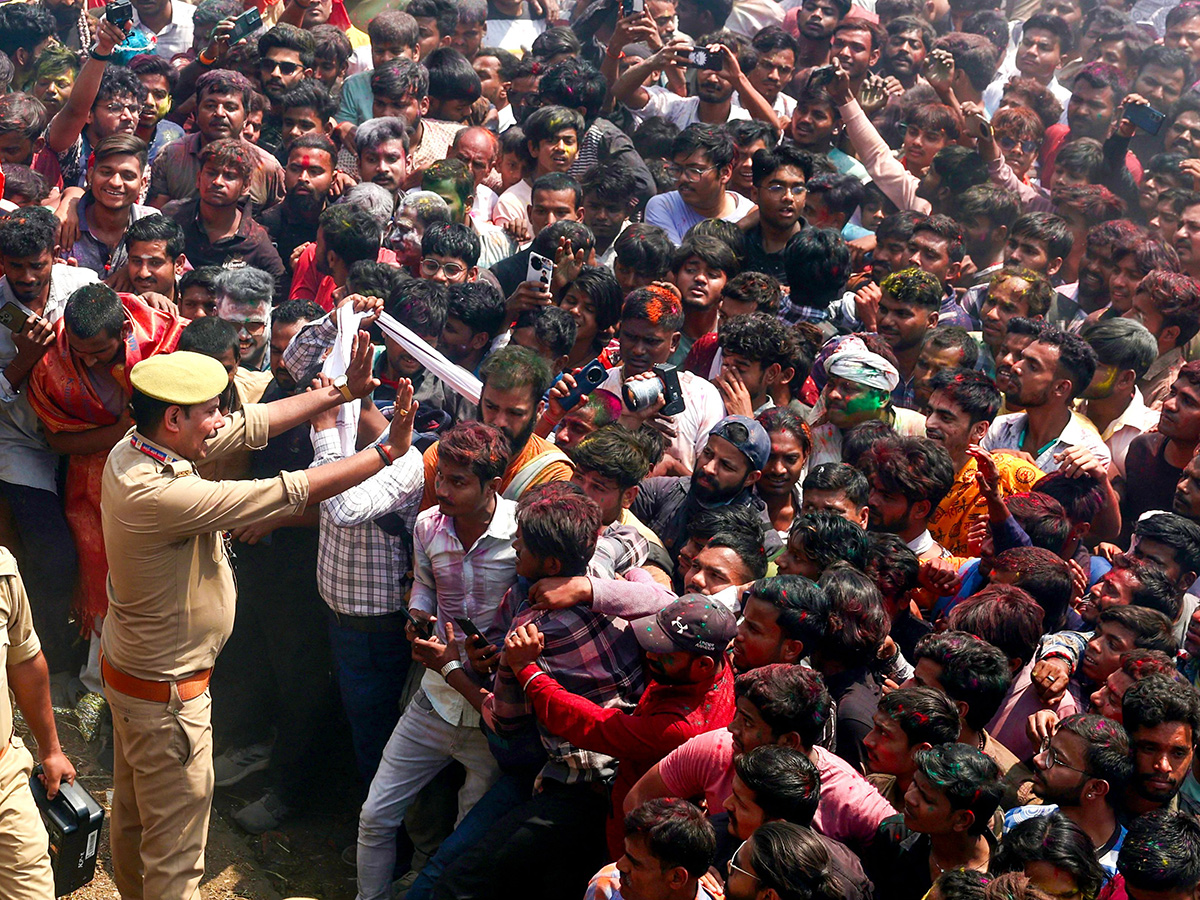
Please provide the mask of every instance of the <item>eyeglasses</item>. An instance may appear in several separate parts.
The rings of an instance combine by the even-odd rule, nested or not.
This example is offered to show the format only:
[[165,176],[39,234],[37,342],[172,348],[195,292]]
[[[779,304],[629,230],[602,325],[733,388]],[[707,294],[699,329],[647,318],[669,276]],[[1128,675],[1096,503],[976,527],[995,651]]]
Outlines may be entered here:
[[278,68],[281,75],[287,77],[292,75],[301,68],[300,64],[292,62],[273,60],[269,58],[265,58],[260,61],[260,70],[264,73],[271,74]]
[[735,871],[756,881],[762,880],[760,878],[740,867],[734,862],[743,847],[749,842],[744,840],[728,861],[728,875],[731,876]]
[[1011,137],[998,137],[997,142],[1003,151],[1011,151],[1019,145],[1023,153],[1032,153],[1036,151],[1039,146],[1038,142],[1031,140],[1023,140],[1019,141]]
[[785,193],[797,197],[805,195],[807,191],[806,185],[792,185],[776,183],[772,183],[765,186],[762,190],[769,195],[773,197],[782,197]]
[[718,168],[717,166],[701,167],[692,166],[682,167],[677,165],[669,164],[663,167],[665,172],[669,177],[677,180],[683,178],[687,180],[697,180],[708,172]]
[[446,262],[444,263],[432,258],[422,258],[420,266],[420,270],[423,276],[428,277],[434,277],[440,272],[444,272],[448,278],[453,279],[460,276],[466,272],[466,267],[458,263],[452,262]]
[[1089,775],[1087,771],[1067,764],[1061,761],[1058,756],[1056,751],[1051,745],[1051,739],[1047,738],[1042,742],[1040,753],[1046,757],[1046,764],[1043,768],[1048,771],[1056,766],[1080,773],[1080,774]]
[[115,115],[123,112],[127,112],[135,116],[140,115],[142,104],[138,103],[123,103],[119,101],[113,101],[104,107],[108,112]]
[[254,337],[263,334],[266,326],[265,321],[247,320],[242,321],[232,321],[231,323],[238,327],[239,334],[243,332],[248,336]]

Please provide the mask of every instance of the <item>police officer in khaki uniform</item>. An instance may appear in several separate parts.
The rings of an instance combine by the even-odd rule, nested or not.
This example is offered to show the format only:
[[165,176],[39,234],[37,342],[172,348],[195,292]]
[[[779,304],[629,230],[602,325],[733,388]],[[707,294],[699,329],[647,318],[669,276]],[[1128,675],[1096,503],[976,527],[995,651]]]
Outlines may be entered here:
[[[348,374],[328,386],[266,404],[251,404],[225,418],[218,409],[218,396],[228,384],[224,368],[215,359],[185,351],[155,356],[138,363],[131,372],[134,429],[110,452],[102,478],[102,525],[109,563],[109,613],[102,633],[102,672],[114,727],[114,790],[110,834],[114,879],[123,900],[198,900],[214,782],[208,684],[215,658],[232,630],[236,589],[224,532],[260,521],[290,517],[361,482],[410,450],[412,411],[397,415],[381,441],[350,457],[319,467],[260,480],[206,481],[196,473],[195,464],[241,448],[261,449],[267,440],[344,401],[365,396],[379,383],[370,375],[372,352],[367,333],[359,332]],[[405,385],[400,411],[411,405],[411,385]]]
[[28,784],[34,759],[13,731],[10,689],[37,742],[48,795],[56,797],[61,780],[73,783],[76,771],[61,750],[50,701],[48,669],[33,627],[29,603],[14,557],[8,550],[0,547],[0,734],[5,736],[0,747],[0,896],[8,900],[51,900],[55,895],[48,851],[49,839]]

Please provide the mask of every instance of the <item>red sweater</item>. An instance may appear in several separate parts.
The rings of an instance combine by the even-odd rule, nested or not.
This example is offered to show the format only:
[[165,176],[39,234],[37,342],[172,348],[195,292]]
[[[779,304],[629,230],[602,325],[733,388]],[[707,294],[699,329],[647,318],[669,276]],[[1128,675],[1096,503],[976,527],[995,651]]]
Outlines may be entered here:
[[[651,681],[631,713],[603,707],[568,691],[549,676],[536,677],[526,685],[526,694],[541,724],[550,732],[583,749],[611,755],[621,761],[612,791],[612,805],[607,830],[611,859],[619,859],[623,852],[623,800],[636,781],[671,751],[696,735],[727,726],[735,713],[732,667],[726,658],[712,681],[694,685],[669,685]],[[523,684],[540,669],[532,663],[517,674]]]

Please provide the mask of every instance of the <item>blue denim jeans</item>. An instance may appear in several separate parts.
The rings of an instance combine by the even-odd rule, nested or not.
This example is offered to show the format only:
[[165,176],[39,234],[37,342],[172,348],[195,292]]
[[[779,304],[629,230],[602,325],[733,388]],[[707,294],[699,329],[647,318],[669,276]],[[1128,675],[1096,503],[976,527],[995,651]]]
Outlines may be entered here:
[[532,789],[532,778],[502,774],[483,797],[476,803],[456,827],[453,833],[443,842],[435,855],[428,861],[407,893],[406,900],[431,900],[434,887],[446,868],[456,860],[465,851],[476,845],[500,818],[511,809],[529,799]]
[[384,749],[400,716],[400,703],[411,658],[411,647],[402,629],[372,633],[366,633],[340,625],[331,617],[329,627],[330,646],[340,693],[350,725],[357,766],[364,781],[369,784],[375,775]]

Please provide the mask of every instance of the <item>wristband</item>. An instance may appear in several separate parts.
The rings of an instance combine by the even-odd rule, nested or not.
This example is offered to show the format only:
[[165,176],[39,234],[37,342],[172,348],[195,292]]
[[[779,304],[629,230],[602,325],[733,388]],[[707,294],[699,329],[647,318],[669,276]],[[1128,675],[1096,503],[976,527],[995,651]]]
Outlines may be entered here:
[[618,61],[624,58],[625,54],[623,50],[619,51],[615,56],[607,46],[605,51],[607,58]]
[[197,56],[198,61],[203,65],[207,67],[211,67],[217,62],[216,58],[209,58],[207,55],[207,47]]
[[449,674],[456,670],[464,668],[460,660],[452,660],[444,665],[439,671],[444,680],[448,678]]
[[107,55],[101,54],[96,51],[96,45],[94,44],[88,48],[88,55],[93,59],[106,62],[112,60],[112,55],[111,53]]
[[374,448],[378,453],[385,467],[392,465],[393,460],[391,456],[385,448],[380,444],[375,444]]
[[526,690],[531,682],[538,677],[545,674],[542,670],[538,669],[527,679],[526,679],[522,685],[522,690]]

